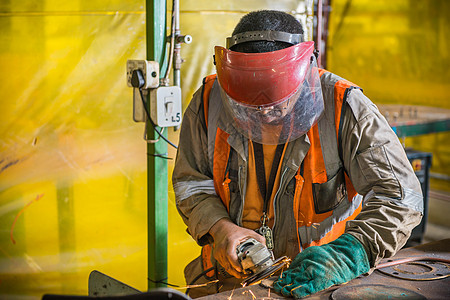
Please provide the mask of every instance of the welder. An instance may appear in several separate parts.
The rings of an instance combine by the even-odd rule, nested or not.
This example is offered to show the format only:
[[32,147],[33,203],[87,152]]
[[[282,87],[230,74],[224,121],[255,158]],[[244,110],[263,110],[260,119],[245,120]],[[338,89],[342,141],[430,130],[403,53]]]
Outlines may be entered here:
[[399,140],[377,108],[364,94],[359,86],[317,66],[313,42],[305,40],[302,27],[295,17],[284,12],[263,10],[249,13],[240,20],[224,47],[215,46],[214,59],[217,74],[206,77],[186,109],[181,129],[178,153],[173,174],[173,183],[178,211],[186,224],[189,233],[202,248],[202,254],[185,268],[186,283],[219,280],[219,284],[212,284],[190,290],[190,296],[196,297],[238,287],[244,275],[235,250],[240,243],[252,238],[268,246],[276,258],[286,255],[294,260],[274,284],[275,291],[285,296],[303,297],[370,272],[382,258],[393,256],[406,242],[413,228],[420,223],[423,209],[422,190]]

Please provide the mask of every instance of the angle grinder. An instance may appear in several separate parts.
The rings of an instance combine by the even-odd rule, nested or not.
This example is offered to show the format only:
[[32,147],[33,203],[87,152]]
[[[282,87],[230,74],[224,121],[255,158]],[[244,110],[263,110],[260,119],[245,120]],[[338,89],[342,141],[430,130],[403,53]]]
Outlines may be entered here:
[[250,238],[238,246],[236,250],[239,262],[243,269],[245,274],[250,275],[240,284],[243,286],[251,285],[271,276],[276,272],[284,267],[288,267],[290,260],[288,257],[284,256],[275,260],[272,252],[264,245],[256,240],[257,239]]

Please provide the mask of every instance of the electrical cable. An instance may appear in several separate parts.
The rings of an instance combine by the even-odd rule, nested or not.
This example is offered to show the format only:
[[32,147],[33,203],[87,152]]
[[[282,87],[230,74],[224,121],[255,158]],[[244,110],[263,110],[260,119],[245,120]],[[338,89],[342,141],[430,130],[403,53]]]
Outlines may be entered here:
[[178,149],[178,147],[165,137],[156,127],[150,116],[150,114],[147,108],[141,88],[139,88],[139,91],[143,106],[146,113],[148,119],[153,128],[163,140],[176,149]]
[[170,284],[170,283],[163,281],[167,279],[167,278],[159,280],[155,280],[157,281],[150,279],[152,278],[146,278],[153,283],[157,283],[156,284],[160,283],[164,284],[168,286],[175,287],[181,287],[178,285]]
[[148,153],[149,157],[150,156],[166,159],[168,160],[172,160],[172,158],[170,157],[165,156],[169,154],[168,153],[156,154],[152,154]]

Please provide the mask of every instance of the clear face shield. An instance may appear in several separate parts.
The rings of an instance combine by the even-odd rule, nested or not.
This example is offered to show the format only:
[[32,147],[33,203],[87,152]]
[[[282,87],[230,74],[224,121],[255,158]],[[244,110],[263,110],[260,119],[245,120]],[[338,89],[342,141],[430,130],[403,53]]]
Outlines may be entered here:
[[254,53],[250,54],[234,52],[221,47],[216,47],[216,68],[224,106],[233,117],[238,131],[251,140],[259,143],[272,145],[281,144],[294,140],[308,132],[312,126],[316,124],[323,113],[324,105],[317,64],[313,52],[313,42],[304,42],[282,50],[264,53]]

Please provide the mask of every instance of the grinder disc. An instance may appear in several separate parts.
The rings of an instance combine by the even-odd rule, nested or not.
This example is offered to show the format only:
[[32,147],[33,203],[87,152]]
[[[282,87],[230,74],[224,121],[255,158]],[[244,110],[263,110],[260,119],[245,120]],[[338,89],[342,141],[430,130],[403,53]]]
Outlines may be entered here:
[[248,285],[251,285],[260,281],[268,277],[269,277],[276,272],[289,264],[290,260],[287,256],[283,256],[274,261],[274,263],[269,267],[258,273],[252,275],[248,277],[241,282],[241,285],[244,287]]

